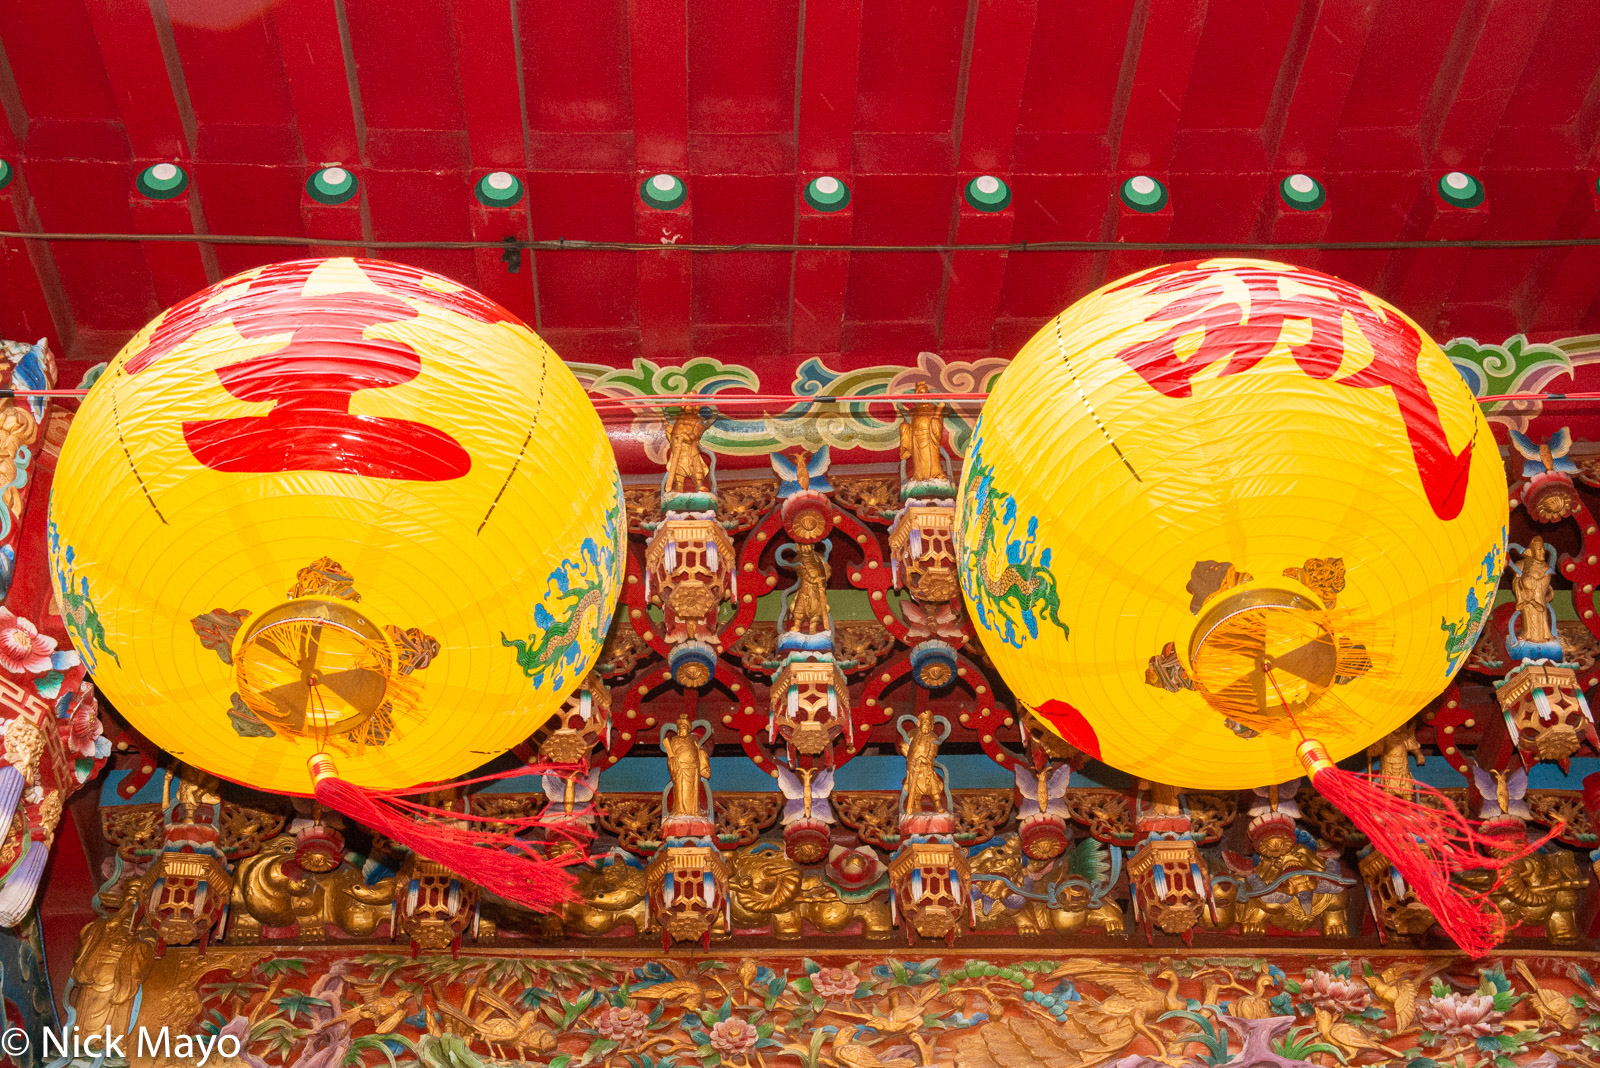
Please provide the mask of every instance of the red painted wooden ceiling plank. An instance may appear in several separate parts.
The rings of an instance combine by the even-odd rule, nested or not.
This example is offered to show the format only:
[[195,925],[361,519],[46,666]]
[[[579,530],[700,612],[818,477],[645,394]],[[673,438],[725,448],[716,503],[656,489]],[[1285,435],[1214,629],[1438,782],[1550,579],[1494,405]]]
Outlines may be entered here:
[[509,0],[449,0],[453,38],[459,65],[461,99],[474,182],[483,173],[506,168],[521,172],[527,165],[516,34]]

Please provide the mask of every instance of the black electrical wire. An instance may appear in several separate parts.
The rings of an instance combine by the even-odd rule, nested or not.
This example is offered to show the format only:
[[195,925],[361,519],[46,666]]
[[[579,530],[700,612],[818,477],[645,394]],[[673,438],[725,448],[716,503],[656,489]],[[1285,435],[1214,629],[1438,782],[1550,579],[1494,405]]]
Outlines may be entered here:
[[1442,249],[1491,250],[1575,248],[1600,246],[1600,237],[1491,240],[1480,239],[1313,242],[1177,242],[1063,241],[964,244],[884,245],[769,243],[683,244],[565,239],[527,241],[499,240],[368,240],[324,237],[209,234],[154,234],[0,231],[0,238],[49,242],[170,243],[253,246],[346,247],[374,250],[523,250],[539,252],[581,251],[731,253],[769,253],[826,252],[939,254],[961,252],[1041,253],[1045,252],[1092,253],[1118,251],[1209,253],[1236,251],[1389,251]]

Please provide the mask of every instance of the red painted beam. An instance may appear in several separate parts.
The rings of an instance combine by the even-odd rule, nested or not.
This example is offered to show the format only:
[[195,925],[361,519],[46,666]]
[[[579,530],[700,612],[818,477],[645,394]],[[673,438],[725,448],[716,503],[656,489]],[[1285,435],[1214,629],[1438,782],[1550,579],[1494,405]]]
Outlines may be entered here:
[[158,28],[150,4],[129,0],[85,4],[97,40],[103,65],[117,102],[119,113],[136,159],[159,160],[187,160],[192,152],[192,114],[187,114],[187,95],[172,84]]
[[306,162],[313,167],[329,165],[353,165],[360,162],[362,146],[357,114],[352,103],[351,80],[348,76],[336,6],[326,0],[278,0],[272,10]]
[[[1010,182],[1016,135],[1037,12],[1037,0],[999,0],[978,7],[968,65],[965,97],[958,120],[958,191],[984,173]],[[997,252],[965,252],[949,255],[937,334],[941,349],[989,349],[1006,276],[1007,254]],[[958,192],[952,235],[952,244],[1000,244],[1011,240],[1016,211],[1010,206],[998,213],[974,210]],[[1034,195],[1023,178],[1023,195]]]
[[[686,4],[681,0],[629,0],[630,57],[634,119],[635,181],[642,183],[658,173],[670,174],[688,183],[688,93]],[[672,252],[638,254],[639,312],[643,356],[655,359],[680,359],[690,355],[691,261],[688,254]],[[636,232],[638,241],[666,245],[691,241],[692,182],[687,199],[673,210],[654,209],[635,191]]]
[[1120,134],[1117,164],[1120,171],[1152,174],[1165,180],[1172,157],[1174,139],[1181,118],[1183,102],[1199,45],[1206,6],[1198,0],[1150,0]]
[[512,21],[511,5],[504,0],[451,0],[450,4],[474,182],[479,171],[505,169],[521,172],[527,165],[526,142],[516,29]]
[[[1274,165],[1277,171],[1285,173],[1304,171],[1321,180],[1336,130],[1356,73],[1359,58],[1370,35],[1378,3],[1322,3],[1319,8],[1313,30],[1290,97]],[[1337,196],[1336,188],[1330,190],[1330,197]]]

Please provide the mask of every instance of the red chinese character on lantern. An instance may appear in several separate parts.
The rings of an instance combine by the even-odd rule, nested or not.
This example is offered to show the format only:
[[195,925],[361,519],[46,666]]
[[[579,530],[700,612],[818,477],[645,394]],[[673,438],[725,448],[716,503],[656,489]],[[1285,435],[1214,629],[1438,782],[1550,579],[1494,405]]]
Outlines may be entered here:
[[[238,400],[274,405],[263,415],[184,422],[184,439],[197,461],[214,470],[232,473],[319,471],[409,481],[442,481],[462,477],[471,469],[471,456],[450,435],[430,425],[403,419],[350,413],[351,398],[360,391],[397,386],[415,379],[421,370],[421,356],[402,340],[366,336],[368,328],[417,318],[417,310],[397,297],[369,290],[301,295],[315,263],[298,263],[265,268],[251,284],[251,293],[221,309],[243,339],[291,335],[281,349],[215,370],[224,388]],[[152,336],[147,358],[129,372],[136,373],[158,357],[157,337]],[[174,319],[194,327],[194,316],[175,308],[164,328]],[[260,291],[266,283],[284,290],[279,301]]]

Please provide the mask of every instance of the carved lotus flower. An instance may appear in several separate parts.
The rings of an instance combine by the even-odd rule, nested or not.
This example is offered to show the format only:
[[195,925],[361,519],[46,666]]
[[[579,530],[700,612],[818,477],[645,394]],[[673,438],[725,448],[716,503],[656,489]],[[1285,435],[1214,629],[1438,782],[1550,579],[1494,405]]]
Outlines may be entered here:
[[757,1028],[745,1020],[738,1017],[731,1017],[714,1024],[709,1035],[710,1043],[714,1049],[725,1057],[741,1056],[755,1046],[759,1038]]
[[1356,979],[1339,977],[1325,972],[1318,971],[1311,974],[1312,986],[1310,997],[1312,1004],[1336,1015],[1359,1013],[1371,1004],[1371,992],[1364,982]]
[[835,967],[820,968],[811,978],[814,992],[824,998],[847,998],[854,994],[860,982],[859,977],[846,969]]
[[28,619],[17,616],[7,608],[0,607],[0,668],[16,674],[39,674],[51,670],[51,655],[56,649],[56,638],[39,634],[36,625]]
[[874,884],[886,874],[887,868],[875,850],[865,845],[848,848],[842,845],[834,845],[827,859],[827,874],[830,880],[846,892],[863,890]]
[[605,1009],[592,1020],[597,1033],[603,1038],[625,1044],[635,1042],[644,1036],[649,1020],[647,1015],[633,1008],[610,1006]]
[[1468,994],[1452,993],[1443,997],[1429,997],[1417,1003],[1417,1018],[1425,1030],[1452,1037],[1479,1037],[1498,1033],[1504,1013],[1494,1010],[1492,997],[1482,994]]

